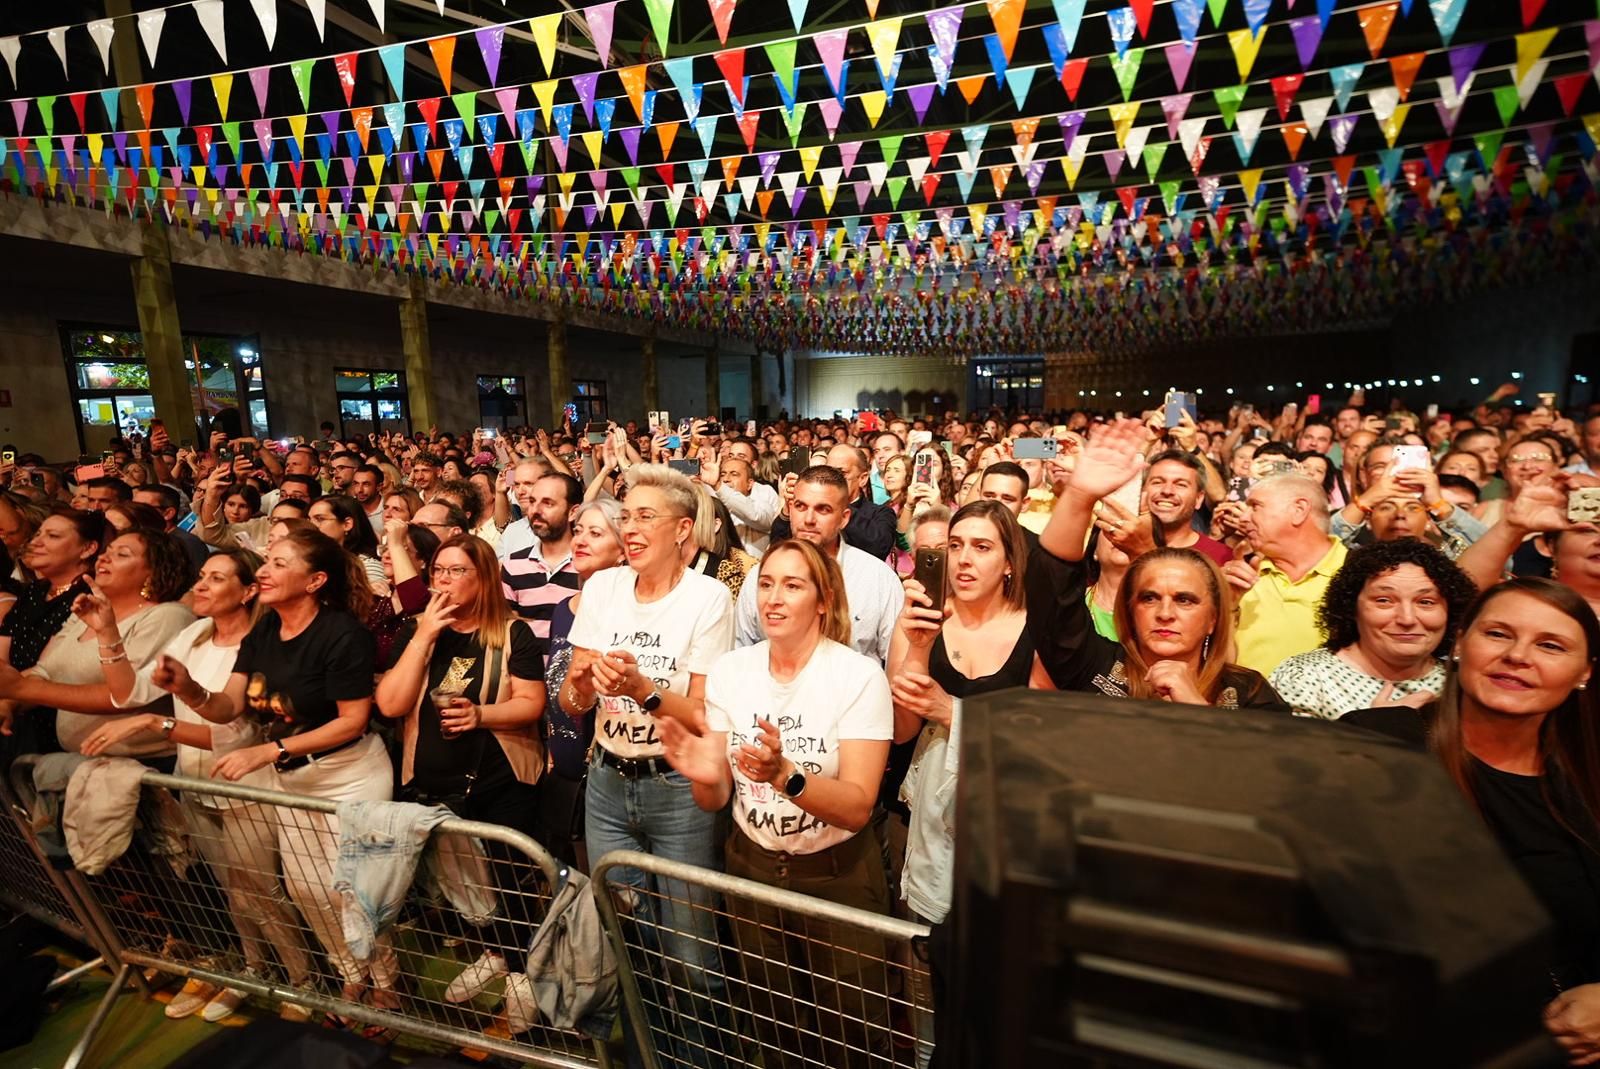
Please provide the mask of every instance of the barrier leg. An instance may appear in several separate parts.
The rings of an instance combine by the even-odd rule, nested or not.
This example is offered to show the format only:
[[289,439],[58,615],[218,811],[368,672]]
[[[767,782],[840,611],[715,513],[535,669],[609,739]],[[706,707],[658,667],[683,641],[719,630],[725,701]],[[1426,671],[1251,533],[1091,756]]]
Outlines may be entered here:
[[63,1064],[63,1069],[78,1069],[84,1062],[87,1054],[99,1030],[104,1024],[118,998],[127,984],[133,970],[129,964],[123,964],[119,969],[105,995],[97,1007],[88,1025]]

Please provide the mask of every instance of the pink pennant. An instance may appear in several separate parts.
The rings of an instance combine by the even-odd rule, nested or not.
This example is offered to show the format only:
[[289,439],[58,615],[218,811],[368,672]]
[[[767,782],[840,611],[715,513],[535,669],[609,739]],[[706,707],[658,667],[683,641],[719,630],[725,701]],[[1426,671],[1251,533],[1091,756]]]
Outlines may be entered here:
[[1186,113],[1192,99],[1193,93],[1185,93],[1166,97],[1161,100],[1161,105],[1166,117],[1169,136],[1173,141],[1179,138],[1178,128]]
[[583,12],[590,36],[599,55],[600,61],[603,67],[610,67],[610,50],[614,21],[615,10],[618,0],[608,0],[608,2],[586,7]]
[[519,96],[519,87],[509,87],[497,90],[495,96],[509,127],[514,130],[516,129],[515,112]]
[[822,115],[831,141],[835,135],[843,111],[843,107],[834,96],[821,98],[816,104]]
[[1186,83],[1195,54],[1194,46],[1181,40],[1167,45],[1164,51],[1176,88],[1181,91]]
[[825,71],[835,92],[838,93],[843,61],[848,35],[848,28],[815,35],[813,42],[822,60]]
[[725,45],[727,41],[731,22],[731,17],[735,8],[736,0],[707,0],[710,12],[721,43]]
[[266,104],[270,75],[270,67],[259,67],[250,70],[249,77],[258,106],[258,113],[266,115]]
[[861,148],[862,142],[847,142],[839,146],[839,154],[844,177],[848,177],[854,169],[856,159]]

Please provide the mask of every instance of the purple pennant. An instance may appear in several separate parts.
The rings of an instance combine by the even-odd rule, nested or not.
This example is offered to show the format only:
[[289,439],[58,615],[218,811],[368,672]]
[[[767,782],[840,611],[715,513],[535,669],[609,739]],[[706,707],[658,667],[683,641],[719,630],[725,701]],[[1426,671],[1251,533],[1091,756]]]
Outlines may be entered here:
[[790,206],[790,211],[792,216],[797,216],[799,213],[800,206],[807,192],[807,187],[803,185],[797,187],[791,199]]
[[1344,153],[1354,127],[1359,119],[1360,113],[1338,115],[1329,121],[1330,133],[1337,152]]
[[1070,151],[1076,135],[1084,122],[1086,113],[1082,111],[1074,111],[1059,116],[1058,121],[1061,131],[1063,144],[1062,149],[1063,154]]
[[775,151],[771,151],[758,154],[758,161],[760,165],[763,188],[769,188],[782,153]]
[[185,79],[176,81],[172,85],[173,91],[177,101],[183,125],[188,125],[190,120],[190,111],[192,96],[192,80]]
[[629,127],[619,131],[619,135],[631,164],[638,165],[638,153],[641,131],[639,127]]
[[1296,163],[1290,165],[1287,170],[1288,182],[1297,200],[1304,198],[1308,187],[1308,169],[1306,165]]
[[1115,181],[1126,159],[1126,154],[1121,148],[1103,153],[1103,157],[1110,179]]
[[1462,91],[1467,79],[1474,71],[1486,47],[1486,42],[1477,42],[1452,48],[1449,53],[1449,60],[1456,87],[1458,93]]
[[18,137],[24,136],[24,125],[29,102],[29,99],[18,99],[11,102]]
[[1289,20],[1289,24],[1302,69],[1309,67],[1318,49],[1323,32],[1323,25],[1321,20],[1315,16]]
[[1528,126],[1528,146],[1539,166],[1544,166],[1548,161],[1552,141],[1556,125],[1552,122],[1543,122]]
[[473,32],[492,86],[496,85],[505,32],[503,26],[489,26]]
[[127,153],[128,135],[124,132],[116,132],[113,136],[113,145],[116,157],[120,161],[125,165],[127,161]]
[[398,174],[404,184],[412,184],[416,157],[414,152],[399,153],[397,157],[398,167]]
[[964,7],[952,7],[928,12],[925,17],[933,40],[933,45],[947,70],[952,65],[955,53],[964,11]]
[[1195,46],[1180,41],[1165,45],[1165,55],[1177,89],[1181,91],[1185,85],[1195,53]]
[[1025,176],[1030,193],[1037,194],[1039,188],[1046,169],[1046,160],[1035,160],[1029,163],[1025,171]]
[[265,117],[266,112],[266,104],[270,73],[270,67],[259,67],[250,70],[248,75],[254,91],[255,98],[258,104],[258,112]]
[[1460,105],[1455,109],[1448,108],[1443,99],[1435,99],[1434,104],[1442,126],[1449,137],[1453,137],[1455,128],[1461,113]]
[[532,197],[539,194],[544,183],[544,175],[540,174],[538,175],[530,176],[525,183],[528,196]]
[[906,91],[911,102],[917,123],[922,123],[936,88],[932,83],[908,87]]
[[599,73],[591,72],[572,77],[572,82],[578,94],[585,113],[586,119],[592,128],[593,124],[595,93]]
[[1336,217],[1342,212],[1344,201],[1344,192],[1341,188],[1337,175],[1329,174],[1324,176],[1325,195],[1329,211]]
[[1183,119],[1192,100],[1193,93],[1186,93],[1162,98],[1161,105],[1165,115],[1170,139],[1175,140],[1179,138],[1178,128]]
[[1003,211],[1005,223],[1007,230],[1015,230],[1020,222],[1020,204],[1014,200],[1003,203]]
[[321,113],[320,117],[326,130],[330,137],[337,137],[339,130],[341,113],[336,111]]

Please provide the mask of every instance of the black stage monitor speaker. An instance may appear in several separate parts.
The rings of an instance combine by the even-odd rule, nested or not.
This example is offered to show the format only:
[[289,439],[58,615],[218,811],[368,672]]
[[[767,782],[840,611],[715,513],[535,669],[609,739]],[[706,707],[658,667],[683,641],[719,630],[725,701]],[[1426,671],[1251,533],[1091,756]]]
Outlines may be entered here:
[[1540,1026],[1540,1009],[1554,994],[1546,963],[1546,915],[1471,808],[1430,757],[1353,728],[1291,716],[1018,689],[967,700],[962,713],[951,982],[961,1048],[951,1064],[978,1067],[1439,1067],[1561,1064]]

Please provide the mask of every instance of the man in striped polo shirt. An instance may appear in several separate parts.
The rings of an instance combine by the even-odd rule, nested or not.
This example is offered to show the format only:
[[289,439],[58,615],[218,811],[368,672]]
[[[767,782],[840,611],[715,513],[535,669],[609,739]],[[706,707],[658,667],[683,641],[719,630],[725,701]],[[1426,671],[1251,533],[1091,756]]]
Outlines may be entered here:
[[535,539],[530,546],[510,552],[502,561],[503,592],[519,616],[526,621],[542,644],[547,641],[555,605],[571,596],[579,588],[579,579],[571,560],[571,518],[584,493],[580,483],[570,475],[550,472],[531,484],[520,481],[515,484],[516,500]]

